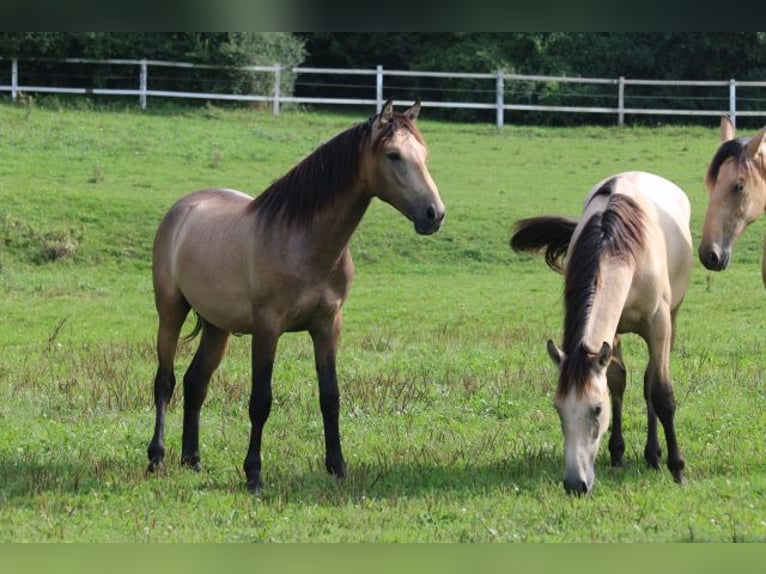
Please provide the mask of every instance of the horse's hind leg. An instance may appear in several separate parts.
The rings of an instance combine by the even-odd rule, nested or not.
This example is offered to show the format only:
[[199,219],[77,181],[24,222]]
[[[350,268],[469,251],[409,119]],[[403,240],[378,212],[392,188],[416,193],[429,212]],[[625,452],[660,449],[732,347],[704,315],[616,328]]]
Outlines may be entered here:
[[661,450],[659,446],[657,427],[657,417],[653,406],[653,402],[651,396],[652,390],[651,375],[648,368],[644,375],[644,395],[647,411],[647,438],[644,453],[645,460],[650,467],[656,469],[660,469],[660,464]]
[[611,466],[616,467],[624,467],[624,457],[625,446],[622,428],[622,414],[623,396],[626,385],[626,370],[621,351],[621,343],[619,337],[615,337],[612,354],[612,358],[606,373],[608,387],[610,391],[612,407],[612,424],[609,443]]
[[200,470],[199,435],[199,422],[201,408],[207,393],[208,384],[213,373],[220,363],[225,351],[229,334],[201,319],[202,323],[202,332],[200,344],[195,354],[191,364],[184,376],[183,382],[184,390],[184,406],[182,452],[182,464],[191,467],[195,470]]
[[159,317],[159,324],[157,338],[157,346],[158,366],[154,382],[154,398],[156,415],[154,433],[147,450],[149,462],[148,471],[152,472],[162,464],[165,455],[164,430],[166,410],[175,386],[174,363],[181,328],[189,311],[189,306],[179,294],[174,300],[161,302],[158,297],[157,306]]
[[672,383],[670,379],[669,366],[674,318],[668,313],[665,321],[662,314],[657,321],[658,326],[655,336],[648,341],[650,359],[645,373],[644,392],[646,400],[649,426],[645,457],[648,464],[654,468],[659,468],[659,461],[661,454],[657,434],[657,418],[659,418],[664,430],[668,452],[667,465],[675,481],[679,483],[683,482],[684,460],[680,452],[676,436],[674,420],[676,407]]

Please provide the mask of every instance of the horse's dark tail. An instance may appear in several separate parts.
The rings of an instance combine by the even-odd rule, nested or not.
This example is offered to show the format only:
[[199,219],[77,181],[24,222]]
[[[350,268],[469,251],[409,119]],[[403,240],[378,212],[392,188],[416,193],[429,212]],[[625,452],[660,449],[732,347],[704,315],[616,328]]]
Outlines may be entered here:
[[192,331],[188,335],[184,336],[182,340],[184,344],[186,344],[192,341],[198,336],[202,329],[202,319],[198,312],[194,311],[196,317],[196,321]]
[[567,251],[574,231],[578,223],[578,219],[555,216],[541,216],[516,221],[514,232],[510,240],[510,246],[515,251],[538,252],[545,248],[545,259],[548,266],[555,271],[564,274],[563,259]]

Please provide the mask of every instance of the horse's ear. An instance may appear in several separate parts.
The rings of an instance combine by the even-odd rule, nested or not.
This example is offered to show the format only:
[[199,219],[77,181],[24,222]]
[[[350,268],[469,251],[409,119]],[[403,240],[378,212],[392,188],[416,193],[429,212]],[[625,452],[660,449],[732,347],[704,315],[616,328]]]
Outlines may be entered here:
[[420,98],[416,98],[414,104],[404,112],[405,117],[414,122],[417,118],[419,114],[421,107],[421,103]]
[[720,122],[720,138],[721,142],[725,142],[734,139],[735,135],[735,128],[733,123],[728,115],[722,115]]
[[549,339],[546,346],[548,353],[554,363],[561,369],[564,359],[564,353],[557,347],[553,341]]
[[611,359],[612,351],[609,343],[605,342],[604,341],[597,357],[597,362],[599,369],[606,369]]
[[758,153],[761,149],[764,144],[764,138],[766,138],[766,127],[764,127],[750,140],[746,146],[746,151],[748,158],[753,159]]
[[393,98],[388,98],[384,104],[380,113],[378,117],[378,121],[380,124],[384,124],[388,123],[391,119],[393,115]]

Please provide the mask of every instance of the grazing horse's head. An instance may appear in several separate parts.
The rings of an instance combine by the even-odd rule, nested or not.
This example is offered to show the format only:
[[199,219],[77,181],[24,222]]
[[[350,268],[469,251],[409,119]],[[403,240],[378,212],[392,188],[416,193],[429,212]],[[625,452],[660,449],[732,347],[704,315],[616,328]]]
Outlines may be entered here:
[[430,234],[438,231],[444,218],[445,209],[436,186],[426,166],[427,151],[423,138],[414,123],[420,110],[419,100],[403,113],[394,113],[393,102],[389,99],[382,108],[381,112],[372,119],[371,149],[365,169],[367,179],[366,183],[370,192],[393,206],[410,220],[419,234]]
[[555,399],[555,407],[559,415],[564,438],[565,462],[564,486],[568,494],[584,495],[592,490],[595,479],[594,465],[602,437],[609,427],[611,412],[611,405],[606,373],[612,354],[610,345],[604,342],[599,352],[593,353],[580,345],[570,357],[549,340],[547,347],[548,353],[560,370],[560,376]]
[[766,206],[766,127],[749,139],[745,138],[735,139],[733,123],[725,115],[721,120],[720,134],[722,143],[709,165],[705,182],[709,192],[709,200],[699,247],[699,259],[708,270],[723,271],[728,265],[734,243],[746,227],[763,213]]

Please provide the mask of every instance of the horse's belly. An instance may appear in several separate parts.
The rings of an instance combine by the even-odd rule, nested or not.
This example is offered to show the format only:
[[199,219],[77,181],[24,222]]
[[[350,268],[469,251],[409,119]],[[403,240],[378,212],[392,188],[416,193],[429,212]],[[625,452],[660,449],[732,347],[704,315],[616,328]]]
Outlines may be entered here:
[[250,333],[253,325],[252,310],[252,304],[249,297],[243,293],[239,293],[230,289],[217,289],[206,292],[199,289],[192,288],[184,291],[184,295],[191,306],[204,319],[222,330],[233,333]]
[[[343,296],[332,289],[320,286],[297,286],[287,282],[282,283],[278,291],[269,290],[263,293],[245,284],[239,286],[233,283],[202,281],[198,283],[191,281],[186,289],[182,289],[185,297],[194,310],[213,325],[228,332],[250,334],[256,322],[277,332],[306,330],[312,325],[325,320],[331,320],[337,313],[342,304]],[[202,284],[209,286],[205,289],[201,288]]]

